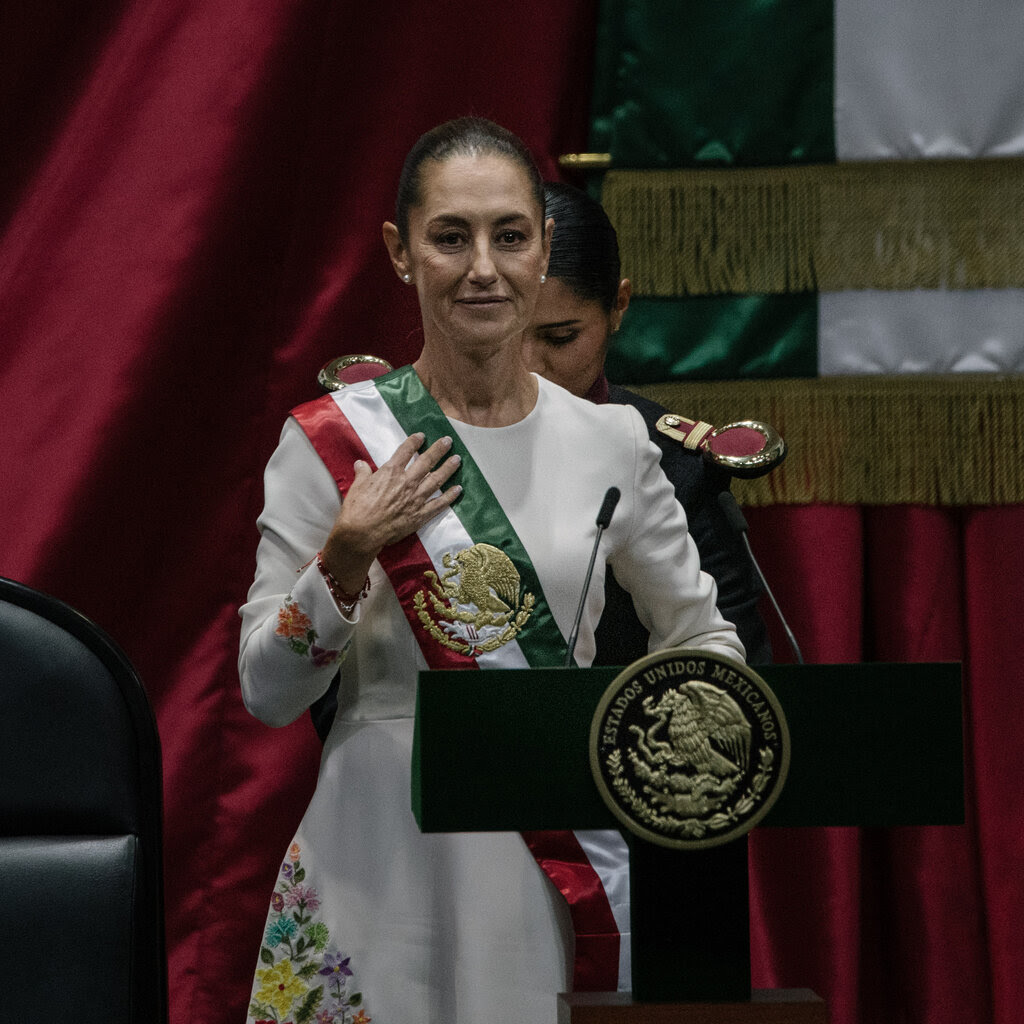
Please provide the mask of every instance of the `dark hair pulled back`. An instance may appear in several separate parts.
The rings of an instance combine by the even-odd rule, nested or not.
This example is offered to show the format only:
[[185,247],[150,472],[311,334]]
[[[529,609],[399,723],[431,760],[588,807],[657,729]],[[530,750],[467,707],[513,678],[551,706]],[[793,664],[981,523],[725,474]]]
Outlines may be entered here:
[[441,162],[453,156],[496,155],[506,157],[521,166],[527,175],[543,221],[544,215],[544,185],[530,151],[515,134],[487,119],[478,117],[462,117],[444,123],[423,134],[414,145],[406,157],[400,177],[396,199],[395,222],[402,240],[407,243],[410,210],[421,202],[422,166],[427,159]]
[[616,307],[621,268],[617,236],[615,230],[601,205],[580,189],[558,182],[547,182],[545,186],[546,216],[554,218],[555,224],[547,273],[547,277],[561,279],[577,297],[586,300],[597,300],[607,314]]

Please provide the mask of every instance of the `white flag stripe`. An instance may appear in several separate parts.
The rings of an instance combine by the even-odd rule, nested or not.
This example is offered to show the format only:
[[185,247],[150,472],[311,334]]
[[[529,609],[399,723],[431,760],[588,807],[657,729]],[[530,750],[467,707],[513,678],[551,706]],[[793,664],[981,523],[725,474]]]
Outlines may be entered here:
[[978,372],[1024,373],[1024,291],[1018,290],[985,291],[844,292],[819,294],[819,372],[824,375]]
[[1024,64],[1021,58],[1024,39],[1024,5],[1018,0],[979,0],[968,4],[941,0],[835,0],[835,135],[837,160],[913,159],[1021,155],[1024,151]]
[[[1021,59],[1021,42],[1024,38],[1024,4],[1017,0],[983,0],[971,5],[940,0],[837,0],[835,8],[835,139],[839,161],[1024,156],[1024,63]],[[1024,372],[1024,290],[979,291],[849,292],[819,295],[819,373],[837,374],[975,371]]]
[[[331,394],[350,422],[377,466],[388,460],[408,435],[394,416],[372,381],[364,381]],[[418,531],[418,535],[438,575],[446,571],[442,560],[446,553],[456,553],[472,546],[474,542],[455,513],[449,508]],[[517,641],[513,640],[496,649],[477,656],[476,661],[481,668],[529,668],[529,663]]]

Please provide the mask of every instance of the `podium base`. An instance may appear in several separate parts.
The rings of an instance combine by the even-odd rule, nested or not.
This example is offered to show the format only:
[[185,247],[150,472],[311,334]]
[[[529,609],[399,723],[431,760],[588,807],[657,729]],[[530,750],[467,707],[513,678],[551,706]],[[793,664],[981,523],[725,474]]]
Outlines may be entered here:
[[824,1000],[808,989],[754,990],[749,1001],[735,1002],[644,1003],[633,1001],[630,993],[602,993],[590,992],[559,994],[557,1024],[829,1024]]

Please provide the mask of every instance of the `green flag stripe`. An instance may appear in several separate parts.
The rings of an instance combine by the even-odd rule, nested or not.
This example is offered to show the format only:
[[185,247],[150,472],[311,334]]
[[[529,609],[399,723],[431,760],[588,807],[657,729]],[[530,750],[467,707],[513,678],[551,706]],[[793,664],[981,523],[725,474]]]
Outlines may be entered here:
[[611,154],[614,168],[684,167],[698,164],[755,166],[793,163],[827,163],[835,161],[834,120],[834,0],[733,0],[729,3],[681,3],[677,0],[603,0],[600,8],[590,149]]
[[[675,0],[602,0],[595,67],[590,149],[611,154],[613,168],[749,167],[835,161],[834,110],[834,16],[832,0],[737,0],[729,4],[682,4]],[[698,378],[813,376],[817,374],[817,295],[812,291],[798,296],[744,296],[633,300],[607,364],[609,379],[629,383]],[[628,278],[632,268],[624,261],[621,273]]]
[[[606,371],[610,380],[632,385],[684,379],[722,380],[735,379],[810,377],[817,375],[816,333],[817,329],[817,296],[807,293],[788,296],[698,297],[687,299],[634,299],[607,356]],[[680,414],[703,416],[700,410],[677,409]]]

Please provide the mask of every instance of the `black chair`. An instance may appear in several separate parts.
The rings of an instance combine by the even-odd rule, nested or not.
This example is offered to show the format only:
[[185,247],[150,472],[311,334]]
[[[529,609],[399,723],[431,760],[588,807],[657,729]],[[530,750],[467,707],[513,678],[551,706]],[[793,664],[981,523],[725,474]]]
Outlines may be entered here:
[[160,1024],[168,1018],[162,882],[161,758],[155,719],[139,678],[125,656],[102,630],[64,603],[18,583],[0,577],[0,929],[7,937],[0,961],[0,1021],[21,1024],[67,1021],[77,1024]]

